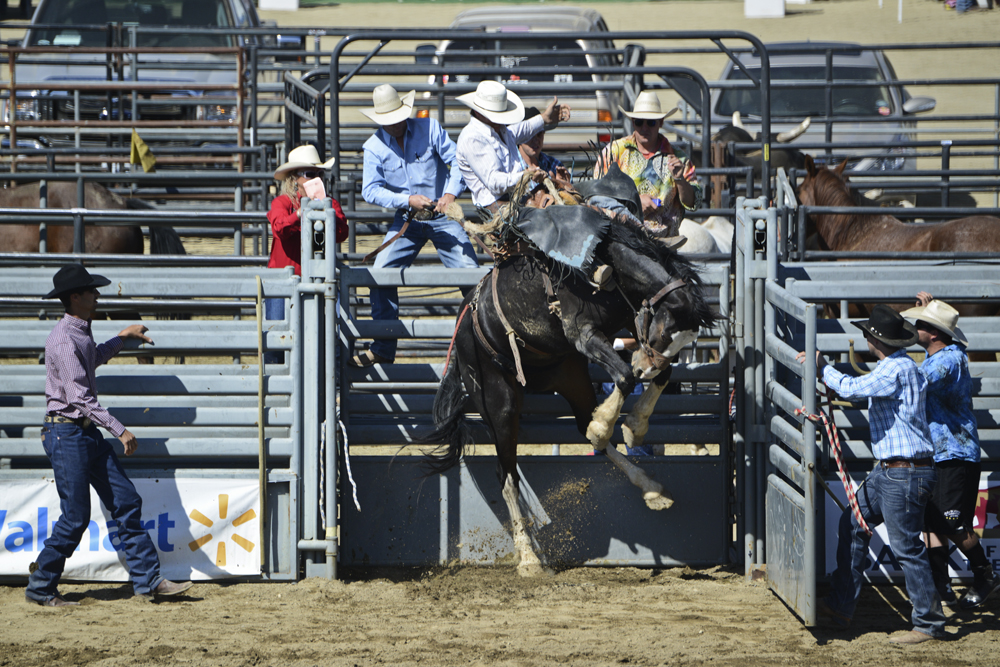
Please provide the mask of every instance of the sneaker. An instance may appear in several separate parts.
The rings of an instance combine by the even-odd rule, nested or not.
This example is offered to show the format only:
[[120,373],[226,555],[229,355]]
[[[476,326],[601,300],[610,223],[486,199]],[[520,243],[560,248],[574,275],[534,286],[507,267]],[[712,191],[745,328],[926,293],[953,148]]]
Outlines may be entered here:
[[959,603],[959,599],[957,595],[954,591],[950,583],[938,589],[942,604],[950,608],[956,607]]
[[990,596],[1000,588],[1000,577],[995,575],[979,583],[974,583],[965,593],[959,601],[958,605],[961,609],[966,610],[973,609],[982,606]]

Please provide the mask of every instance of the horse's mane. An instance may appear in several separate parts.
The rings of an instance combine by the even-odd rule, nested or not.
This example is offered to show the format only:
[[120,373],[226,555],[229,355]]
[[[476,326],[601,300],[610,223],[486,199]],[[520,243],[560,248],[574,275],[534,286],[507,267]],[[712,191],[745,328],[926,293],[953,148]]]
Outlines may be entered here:
[[704,284],[698,267],[691,261],[661,243],[644,228],[622,218],[614,218],[609,226],[605,241],[619,243],[643,256],[648,257],[667,270],[670,275],[684,280],[691,289],[692,301],[696,311],[692,315],[702,326],[710,326],[719,318],[704,297]]

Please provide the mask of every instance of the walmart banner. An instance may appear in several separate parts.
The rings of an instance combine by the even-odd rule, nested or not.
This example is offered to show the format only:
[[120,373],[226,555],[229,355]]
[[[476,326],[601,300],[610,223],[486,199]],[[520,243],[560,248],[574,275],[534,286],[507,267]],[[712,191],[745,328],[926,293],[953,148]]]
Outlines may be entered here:
[[[201,580],[241,575],[256,575],[260,573],[259,514],[259,489],[256,480],[224,478],[137,478],[132,480],[142,498],[144,524],[158,551],[162,576],[174,580]],[[59,500],[54,481],[49,479],[0,482],[0,575],[27,575],[29,564],[34,561],[61,513]],[[91,488],[91,522],[75,554],[67,562],[64,578],[86,580],[127,581],[128,577],[115,523]]]
[[[995,570],[1000,570],[1000,524],[997,519],[998,503],[1000,496],[1000,486],[995,479],[989,480],[985,474],[981,481],[973,528],[980,537],[987,557]],[[869,580],[883,580],[887,578],[902,580],[902,570],[889,543],[885,524],[875,527],[870,543],[865,572]],[[826,573],[831,574],[836,568],[836,550],[838,539],[838,525],[842,512],[825,493],[826,504]],[[950,570],[953,577],[971,580],[972,574],[967,561],[954,544],[949,543],[950,553]],[[832,478],[827,482],[843,504],[847,506],[846,494],[839,478]],[[855,483],[860,482],[863,478],[855,478]]]

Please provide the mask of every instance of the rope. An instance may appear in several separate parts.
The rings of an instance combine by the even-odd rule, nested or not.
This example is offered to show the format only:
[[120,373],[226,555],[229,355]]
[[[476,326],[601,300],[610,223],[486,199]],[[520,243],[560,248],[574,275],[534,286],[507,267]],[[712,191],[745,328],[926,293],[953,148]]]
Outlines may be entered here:
[[454,345],[461,322],[470,304],[466,304],[461,312],[457,321],[456,326],[451,339],[447,353],[442,374],[442,379],[447,372],[450,361]]
[[861,513],[855,492],[853,482],[847,474],[843,461],[839,435],[839,431],[829,418],[825,411],[821,409],[819,414],[809,414],[804,407],[795,410],[795,415],[801,415],[813,422],[822,424],[834,454],[838,469],[838,475],[842,482],[849,500],[850,506],[856,520],[869,537],[873,532],[863,517]]
[[357,490],[357,485],[353,477],[350,458],[349,447],[349,443],[346,429],[342,421],[338,421],[339,426],[343,437],[344,449],[344,456],[348,478],[352,487],[352,495],[356,508],[360,513],[361,507],[358,499]]

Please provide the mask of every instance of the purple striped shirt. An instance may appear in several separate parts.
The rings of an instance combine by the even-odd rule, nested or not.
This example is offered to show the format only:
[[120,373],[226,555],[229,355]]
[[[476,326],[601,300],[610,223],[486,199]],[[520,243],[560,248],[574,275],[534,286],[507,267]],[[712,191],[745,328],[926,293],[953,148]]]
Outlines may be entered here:
[[96,345],[92,335],[90,322],[66,313],[47,338],[45,349],[47,414],[74,419],[86,417],[118,437],[125,431],[125,427],[104,408],[100,404],[97,397],[95,371],[98,366],[104,364],[122,349],[124,341],[117,336],[100,345]]

